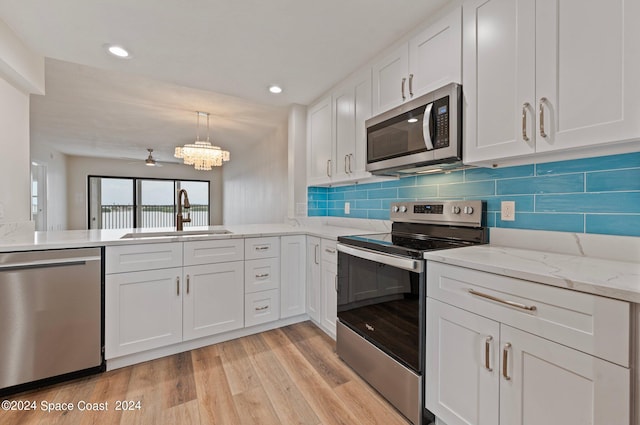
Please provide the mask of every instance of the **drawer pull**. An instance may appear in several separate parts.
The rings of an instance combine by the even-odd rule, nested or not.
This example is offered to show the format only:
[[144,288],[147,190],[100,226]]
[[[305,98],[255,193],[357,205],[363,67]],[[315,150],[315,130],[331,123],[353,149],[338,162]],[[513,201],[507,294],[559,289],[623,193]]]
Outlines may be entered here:
[[261,251],[268,250],[269,248],[269,246],[256,246],[255,249],[257,251]]
[[260,278],[264,278],[269,277],[269,273],[265,273],[261,274],[256,274],[255,277],[259,279]]
[[503,362],[502,373],[505,380],[511,380],[511,378],[508,374],[508,354],[511,347],[511,343],[506,343],[503,349]]
[[188,275],[186,276],[186,280],[187,286],[186,293],[189,294],[190,290],[190,275]]
[[176,279],[176,288],[177,296],[181,295],[180,294],[180,279],[178,276]]
[[487,299],[507,305],[513,307],[528,311],[536,311],[538,307],[534,306],[528,306],[524,304],[512,301],[502,299],[470,289],[467,291],[472,295],[480,297]]
[[490,365],[490,351],[491,345],[493,338],[492,336],[488,336],[485,341],[485,368],[490,372],[494,371],[493,370]]
[[336,252],[336,250],[335,249],[325,248],[325,252],[329,253],[330,254],[335,254]]
[[268,309],[269,308],[268,304],[267,306],[257,307],[256,306],[255,311],[263,311]]

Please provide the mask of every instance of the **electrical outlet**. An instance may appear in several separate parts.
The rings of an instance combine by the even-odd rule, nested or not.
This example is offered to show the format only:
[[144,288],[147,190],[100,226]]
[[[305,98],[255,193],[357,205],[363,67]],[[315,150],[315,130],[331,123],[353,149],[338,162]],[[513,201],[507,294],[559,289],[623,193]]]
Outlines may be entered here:
[[345,202],[344,207],[344,213],[346,214],[350,214],[350,202]]
[[501,220],[504,221],[515,221],[515,201],[502,201],[501,204]]

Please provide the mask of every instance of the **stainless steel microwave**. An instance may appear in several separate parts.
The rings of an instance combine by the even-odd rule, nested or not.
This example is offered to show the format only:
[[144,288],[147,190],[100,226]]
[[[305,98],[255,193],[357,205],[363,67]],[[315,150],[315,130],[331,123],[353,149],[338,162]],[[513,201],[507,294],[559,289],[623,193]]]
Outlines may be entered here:
[[462,87],[458,84],[452,83],[405,103],[400,106],[366,120],[367,136],[367,157],[366,170],[374,174],[389,175],[397,175],[405,173],[417,173],[435,168],[451,169],[460,166],[462,162]]

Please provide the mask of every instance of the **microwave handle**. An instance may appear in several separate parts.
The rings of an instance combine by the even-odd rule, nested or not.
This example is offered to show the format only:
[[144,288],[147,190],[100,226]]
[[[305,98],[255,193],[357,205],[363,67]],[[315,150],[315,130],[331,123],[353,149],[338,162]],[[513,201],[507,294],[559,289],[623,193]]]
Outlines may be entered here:
[[426,147],[428,151],[434,149],[433,143],[431,135],[430,127],[433,104],[434,103],[430,103],[426,106],[423,118],[423,136]]

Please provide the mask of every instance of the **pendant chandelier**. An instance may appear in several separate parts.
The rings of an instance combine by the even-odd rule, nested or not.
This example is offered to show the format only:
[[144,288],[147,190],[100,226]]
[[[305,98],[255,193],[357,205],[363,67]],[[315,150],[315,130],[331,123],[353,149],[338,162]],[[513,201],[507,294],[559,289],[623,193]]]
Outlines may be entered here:
[[[220,147],[212,145],[209,140],[209,113],[197,111],[197,130],[196,139],[194,143],[176,147],[174,157],[182,159],[185,165],[194,165],[196,170],[211,170],[213,166],[221,166],[223,162],[229,161],[230,157],[229,151],[222,150]],[[207,122],[207,137],[205,142],[199,139],[200,116],[206,116]]]

